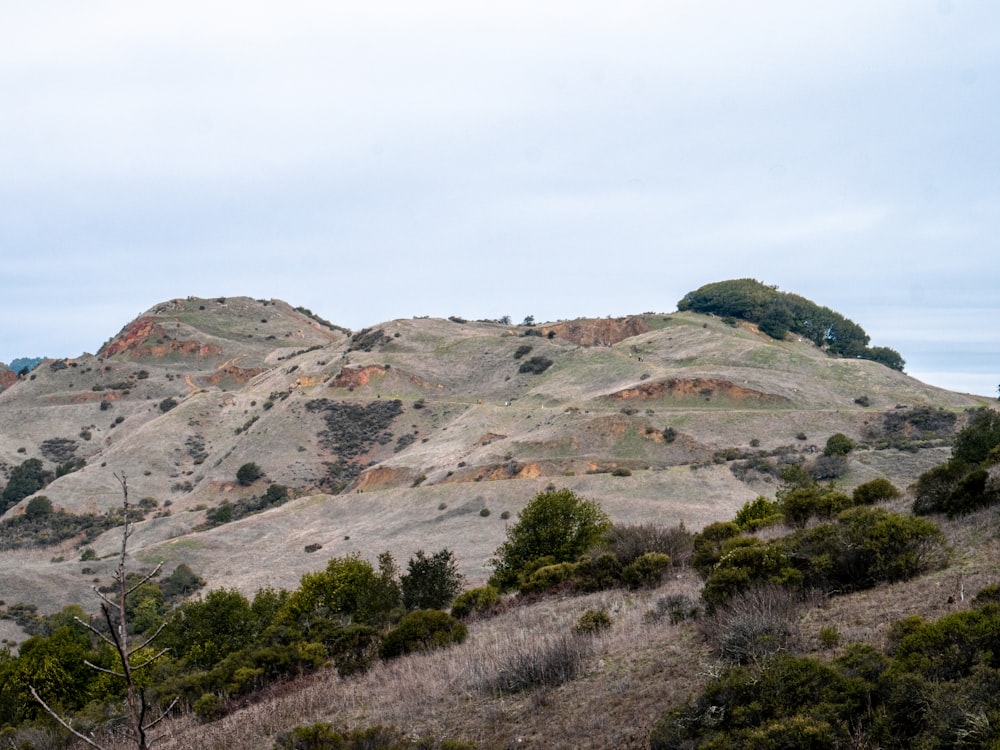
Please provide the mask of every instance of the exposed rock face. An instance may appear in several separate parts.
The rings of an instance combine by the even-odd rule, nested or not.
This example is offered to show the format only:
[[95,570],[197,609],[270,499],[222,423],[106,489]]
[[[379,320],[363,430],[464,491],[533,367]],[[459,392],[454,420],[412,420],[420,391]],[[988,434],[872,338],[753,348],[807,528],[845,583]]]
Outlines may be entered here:
[[583,346],[608,346],[651,330],[644,318],[635,316],[625,318],[584,320],[563,322],[541,327],[542,335],[547,335],[551,330],[557,336]]
[[218,385],[224,382],[238,384],[244,384],[250,381],[254,377],[265,371],[264,368],[241,368],[231,361],[218,369],[206,379],[207,384]]
[[16,373],[8,367],[6,365],[0,364],[0,390],[4,390],[10,387],[16,383],[18,379],[17,373]]
[[337,388],[358,388],[364,386],[374,378],[379,378],[385,375],[387,369],[380,365],[371,365],[357,368],[347,367],[343,367],[337,377],[331,381],[330,386]]
[[221,355],[222,351],[220,346],[196,341],[173,340],[153,317],[141,317],[132,322],[116,337],[101,348],[97,355],[101,357],[107,357],[126,352],[136,357],[161,358],[170,354],[204,357]]
[[645,383],[633,388],[625,389],[609,395],[610,399],[629,400],[646,400],[667,397],[702,397],[706,399],[723,398],[735,401],[755,401],[763,403],[788,403],[789,399],[783,396],[767,393],[737,385],[727,380],[707,378],[673,378],[665,380]]

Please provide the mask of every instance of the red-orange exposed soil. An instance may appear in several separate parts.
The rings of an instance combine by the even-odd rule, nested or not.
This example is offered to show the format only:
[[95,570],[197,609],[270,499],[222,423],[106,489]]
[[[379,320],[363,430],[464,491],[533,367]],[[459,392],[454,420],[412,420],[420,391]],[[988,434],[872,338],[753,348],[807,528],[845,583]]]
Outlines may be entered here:
[[126,352],[138,357],[160,358],[172,354],[203,357],[220,355],[223,351],[219,346],[196,341],[183,341],[170,338],[153,317],[142,317],[132,322],[114,339],[100,348],[98,356],[107,357]]
[[739,402],[754,401],[764,403],[786,403],[790,400],[783,396],[763,392],[737,385],[730,381],[711,378],[692,378],[688,379],[672,378],[666,380],[644,383],[636,387],[625,389],[609,395],[609,398],[623,400],[646,400],[667,397],[701,397],[708,399],[723,398]]
[[339,374],[331,381],[330,386],[337,388],[356,388],[364,386],[374,377],[381,377],[385,375],[386,371],[385,367],[378,365],[371,365],[363,367],[357,368],[346,367],[342,368]]
[[644,318],[634,316],[625,318],[569,321],[544,326],[540,328],[542,334],[547,335],[551,331],[560,338],[568,340],[583,346],[608,346],[651,330]]
[[15,384],[18,380],[18,374],[5,365],[0,364],[0,390],[4,390]]

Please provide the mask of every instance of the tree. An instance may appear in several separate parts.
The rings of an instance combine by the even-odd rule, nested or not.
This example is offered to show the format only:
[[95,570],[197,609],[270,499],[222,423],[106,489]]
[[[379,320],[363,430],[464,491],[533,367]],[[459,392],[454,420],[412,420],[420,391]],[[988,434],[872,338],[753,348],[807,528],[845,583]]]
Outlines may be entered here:
[[[169,650],[163,649],[150,655],[148,649],[166,624],[162,624],[138,645],[129,645],[128,596],[147,583],[159,573],[162,563],[136,581],[128,576],[126,566],[127,542],[134,529],[129,519],[129,506],[127,478],[123,472],[117,479],[122,489],[124,522],[119,560],[114,576],[113,598],[95,587],[95,592],[101,600],[101,610],[107,632],[78,617],[73,618],[115,651],[117,662],[113,668],[104,668],[84,659],[85,664],[92,669],[123,680],[128,714],[126,731],[137,750],[149,750],[157,738],[148,734],[149,730],[159,723],[173,707],[173,702],[155,719],[147,721],[148,706],[143,689],[138,685],[137,674],[148,668]],[[87,744],[100,750],[105,750],[97,742],[77,730],[45,702],[32,684],[29,689],[36,701],[61,725]]]
[[489,582],[502,591],[516,587],[520,573],[534,561],[544,557],[551,557],[554,563],[574,562],[611,529],[611,521],[598,503],[580,498],[568,488],[555,491],[543,492],[530,501],[520,513],[517,522],[507,530],[507,539],[496,549],[492,563],[495,571]]
[[264,472],[256,463],[248,462],[239,467],[236,476],[238,483],[243,486],[249,486],[259,479],[264,476]]
[[446,609],[461,590],[463,583],[463,576],[459,573],[456,561],[452,552],[445,548],[429,557],[419,549],[407,564],[407,573],[400,578],[400,585],[403,604],[409,610],[425,609]]

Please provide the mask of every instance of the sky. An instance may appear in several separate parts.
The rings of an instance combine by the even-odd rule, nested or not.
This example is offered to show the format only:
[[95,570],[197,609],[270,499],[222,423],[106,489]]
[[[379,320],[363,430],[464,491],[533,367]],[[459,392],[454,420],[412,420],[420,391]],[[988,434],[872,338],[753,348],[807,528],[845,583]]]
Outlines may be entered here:
[[1000,300],[996,239],[1000,234],[1000,5],[993,0],[785,0],[447,1],[174,0],[170,3],[34,0],[0,8],[0,358],[91,354],[137,315],[171,298],[235,296],[285,300],[352,330],[416,315],[552,320],[673,311],[683,294],[711,282],[749,276],[833,309],[864,327],[874,344],[899,350],[912,376],[954,390],[996,397],[1000,380]]

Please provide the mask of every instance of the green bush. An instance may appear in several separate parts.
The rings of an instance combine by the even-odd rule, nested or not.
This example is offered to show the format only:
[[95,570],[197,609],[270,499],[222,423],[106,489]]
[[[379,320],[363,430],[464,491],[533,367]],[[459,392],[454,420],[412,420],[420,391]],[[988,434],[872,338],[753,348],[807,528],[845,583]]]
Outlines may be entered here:
[[612,627],[612,618],[606,609],[588,609],[579,617],[572,630],[575,635],[594,635]]
[[795,587],[802,583],[803,575],[792,563],[788,556],[777,545],[765,543],[755,538],[744,538],[739,543],[725,550],[706,581],[702,596],[713,607],[725,602],[734,596],[755,586],[770,584]]
[[647,552],[621,570],[621,580],[629,589],[652,588],[657,586],[661,583],[666,571],[671,566],[671,560],[669,556],[658,552]]
[[603,552],[596,554],[590,554],[582,556],[576,565],[574,583],[576,588],[584,592],[590,592],[608,589],[619,586],[621,582],[623,566],[616,556],[609,552]]
[[693,541],[693,551],[691,564],[703,579],[707,579],[715,565],[721,556],[723,547],[727,541],[740,536],[742,530],[735,522],[715,522],[704,527],[700,533],[695,534]]
[[44,488],[53,478],[53,474],[44,469],[42,461],[37,458],[29,458],[11,470],[8,481],[0,498],[0,514],[4,513],[8,508]]
[[763,496],[758,496],[755,500],[746,502],[737,512],[734,518],[734,522],[742,531],[753,532],[765,527],[781,522],[783,518],[781,510],[777,501],[772,501]]
[[855,505],[872,505],[877,503],[895,499],[901,496],[901,491],[887,479],[883,478],[878,478],[862,484],[855,488],[852,494],[852,498]]
[[855,446],[855,442],[850,438],[842,433],[838,432],[828,438],[824,451],[824,456],[845,456],[851,452]]
[[451,613],[455,618],[464,619],[485,616],[496,609],[500,600],[499,590],[492,586],[487,585],[464,591],[457,596],[452,604]]
[[382,638],[376,629],[365,625],[351,624],[339,630],[338,634],[334,637],[328,648],[329,653],[340,676],[344,677],[367,671],[378,657],[381,648]]
[[831,592],[840,592],[869,588],[883,582],[901,581],[944,566],[949,558],[944,536],[937,526],[925,519],[891,513],[882,509],[861,506],[842,512],[834,523],[821,524],[775,541],[800,571],[803,585]]
[[282,750],[345,750],[346,746],[344,738],[341,734],[333,729],[332,724],[319,722],[312,725],[295,727],[289,731],[280,733],[275,739],[275,748]]
[[467,636],[467,629],[462,623],[447,613],[437,610],[419,610],[406,614],[399,622],[397,626],[386,635],[380,648],[380,656],[384,659],[390,659],[414,652],[434,650],[463,642]]
[[35,520],[43,518],[52,514],[53,510],[53,506],[51,500],[47,497],[43,495],[39,495],[28,501],[25,510],[25,516],[29,519]]
[[204,722],[210,722],[222,717],[226,711],[226,706],[224,701],[217,695],[213,693],[204,693],[192,704],[192,710],[199,719]]
[[539,593],[551,590],[573,581],[578,567],[576,563],[564,562],[541,566],[533,570],[529,568],[521,578],[518,589],[521,594]]

